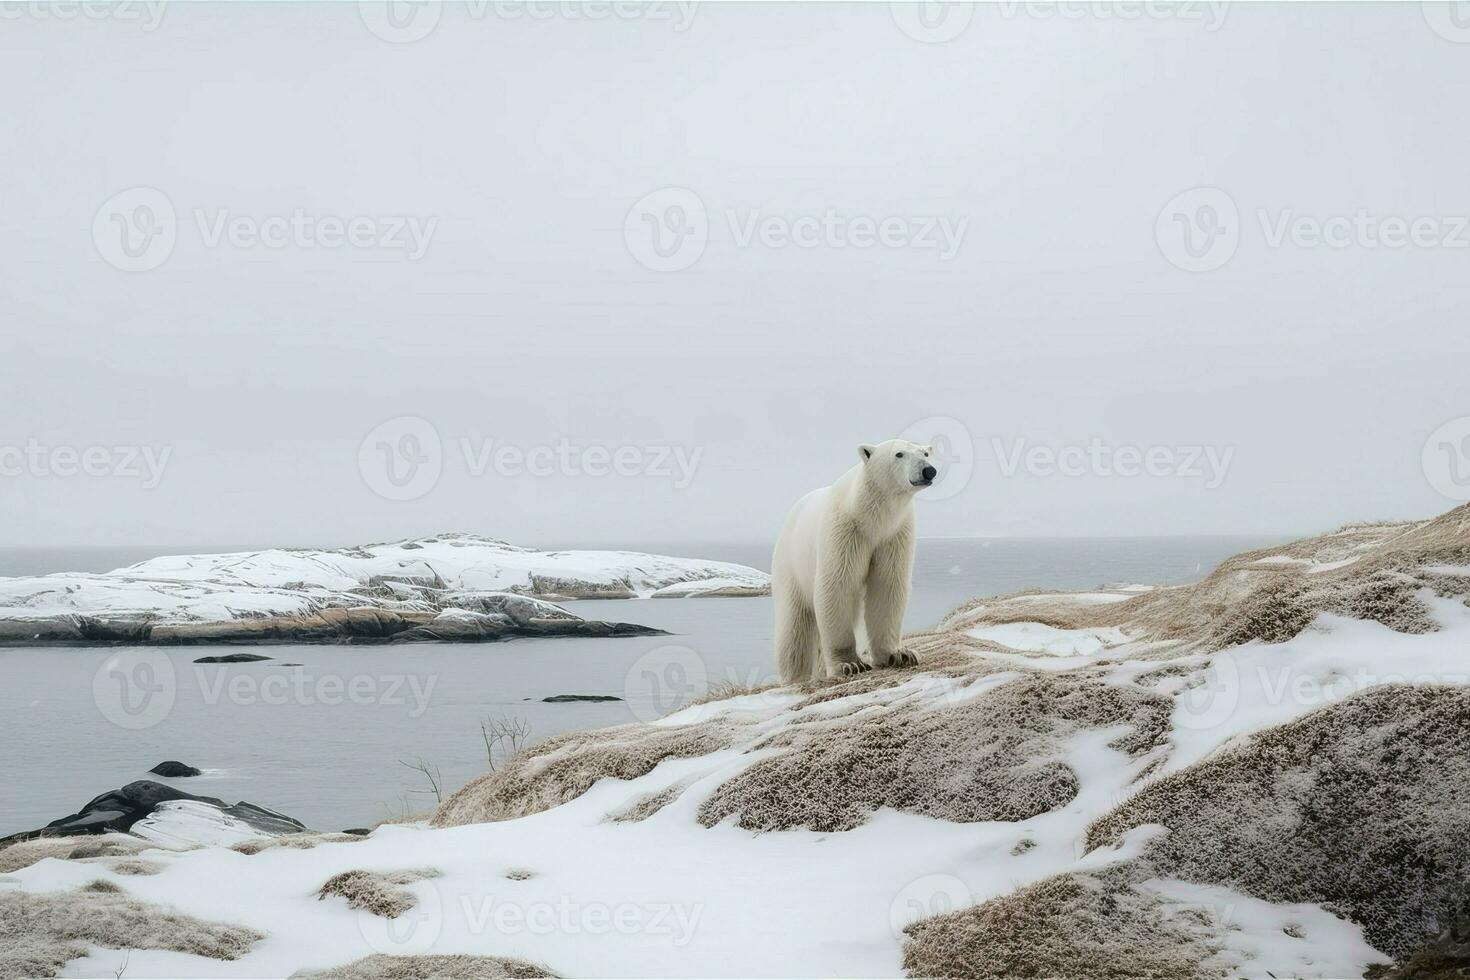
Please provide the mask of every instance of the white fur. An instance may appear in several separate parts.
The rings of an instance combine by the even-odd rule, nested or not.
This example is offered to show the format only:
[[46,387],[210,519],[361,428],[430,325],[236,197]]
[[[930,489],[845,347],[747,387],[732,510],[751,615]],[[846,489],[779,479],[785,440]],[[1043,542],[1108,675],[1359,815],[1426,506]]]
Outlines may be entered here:
[[859,447],[859,462],[832,485],[808,493],[793,507],[776,544],[772,566],[776,622],[775,639],[777,669],[784,684],[868,671],[856,648],[860,618],[866,628],[871,664],[881,666],[913,664],[917,658],[899,649],[902,622],[909,595],[914,543],[913,497],[930,482],[923,478],[924,467],[932,467],[932,447],[894,440]]

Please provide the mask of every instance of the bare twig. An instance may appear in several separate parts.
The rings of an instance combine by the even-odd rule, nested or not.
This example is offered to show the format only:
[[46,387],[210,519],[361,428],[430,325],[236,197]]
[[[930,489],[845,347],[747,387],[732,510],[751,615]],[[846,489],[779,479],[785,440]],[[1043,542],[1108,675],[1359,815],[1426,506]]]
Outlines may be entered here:
[[526,744],[530,731],[530,723],[523,719],[504,716],[494,719],[488,718],[479,723],[487,754],[488,765],[491,771],[496,770],[500,762],[516,753]]
[[428,763],[420,756],[415,763],[399,759],[400,764],[423,774],[430,786],[429,792],[433,794],[437,803],[442,803],[442,778],[439,767]]

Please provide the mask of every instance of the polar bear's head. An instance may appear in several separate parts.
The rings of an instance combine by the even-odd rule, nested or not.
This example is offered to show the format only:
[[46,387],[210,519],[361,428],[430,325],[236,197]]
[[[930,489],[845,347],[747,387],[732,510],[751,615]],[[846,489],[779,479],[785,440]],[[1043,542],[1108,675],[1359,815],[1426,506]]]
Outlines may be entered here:
[[859,457],[868,480],[878,486],[895,494],[916,492],[931,485],[937,476],[937,470],[932,458],[933,447],[896,439],[876,444],[864,444],[859,446]]

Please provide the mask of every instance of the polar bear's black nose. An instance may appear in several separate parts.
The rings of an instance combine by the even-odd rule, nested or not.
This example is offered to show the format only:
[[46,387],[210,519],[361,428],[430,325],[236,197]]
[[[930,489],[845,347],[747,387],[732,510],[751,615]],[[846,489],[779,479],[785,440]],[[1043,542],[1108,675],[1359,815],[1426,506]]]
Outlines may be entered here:
[[938,471],[932,466],[926,466],[922,469],[922,476],[925,481],[932,481],[935,477]]

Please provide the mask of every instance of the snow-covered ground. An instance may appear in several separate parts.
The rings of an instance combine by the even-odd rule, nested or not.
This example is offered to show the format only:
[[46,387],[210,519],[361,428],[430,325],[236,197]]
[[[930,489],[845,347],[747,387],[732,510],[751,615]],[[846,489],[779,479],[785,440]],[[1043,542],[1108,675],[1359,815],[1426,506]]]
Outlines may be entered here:
[[[1410,596],[1426,608],[1434,629],[1404,633],[1372,620],[1321,612],[1285,642],[1251,640],[1221,649],[1144,634],[1146,624],[1057,626],[1058,610],[1127,610],[1113,591],[1044,596],[1051,623],[1001,614],[1027,607],[1027,600],[1000,600],[957,615],[944,631],[919,636],[919,671],[880,671],[818,690],[771,689],[689,707],[620,736],[653,744],[688,731],[726,739],[706,752],[668,752],[631,779],[603,778],[532,815],[490,823],[384,825],[365,839],[247,855],[221,846],[140,854],[165,866],[157,875],[124,875],[101,863],[46,859],[11,875],[13,886],[29,892],[78,887],[101,877],[138,899],[266,934],[234,962],[138,948],[127,956],[128,976],[273,976],[349,962],[373,954],[475,953],[540,961],[562,976],[895,976],[905,972],[905,926],[991,900],[1056,875],[1133,865],[1170,829],[1157,824],[1135,826],[1111,845],[1089,846],[1089,827],[1141,791],[1264,732],[1383,685],[1470,685],[1470,606],[1425,587]],[[1064,766],[1077,783],[1065,802],[1020,819],[961,822],[922,815],[910,800],[879,807],[843,831],[741,829],[739,817],[710,820],[706,804],[760,767],[812,748],[813,768],[788,786],[791,799],[833,786],[832,763],[855,766],[886,758],[864,733],[892,718],[907,725],[891,751],[906,752],[932,719],[985,719],[991,713],[1054,724],[1056,743],[1030,742],[1020,767]],[[1240,889],[1160,875],[1132,886],[1167,920],[1178,917],[1213,950],[1204,967],[1241,977],[1349,977],[1390,959],[1366,940],[1363,924],[1314,902],[1269,902]],[[353,869],[387,872],[434,868],[438,876],[404,884],[417,907],[391,921],[316,892],[329,877]],[[557,743],[527,761],[517,779],[576,782],[565,766],[608,745],[595,740]],[[216,846],[236,832],[188,806],[157,817],[154,839],[179,842],[195,819]],[[113,975],[123,958],[117,950],[95,948],[64,968],[68,976]],[[1124,724],[1090,722],[1078,699],[1101,703],[1105,692],[1122,693]],[[1319,575],[1320,560],[1266,563],[1264,574]],[[1051,689],[1068,708],[1033,712]],[[1166,732],[1150,731],[1150,706],[1161,706]],[[664,803],[628,821],[629,808],[651,800]],[[983,769],[953,774],[963,787]],[[1160,595],[1130,588],[1141,604]]]
[[[245,855],[220,847],[141,854],[166,866],[157,876],[114,875],[97,865],[47,859],[12,876],[27,891],[76,887],[100,877],[115,881],[132,895],[204,918],[250,926],[268,934],[245,958],[230,962],[146,949],[128,953],[128,975],[259,977],[339,964],[373,953],[457,952],[508,955],[546,963],[565,976],[893,976],[901,973],[901,927],[918,918],[979,902],[1056,873],[1098,867],[1134,854],[1146,831],[1121,850],[1084,852],[1087,824],[1116,805],[1155,757],[1132,758],[1107,745],[1119,732],[1102,728],[1075,737],[1067,761],[1081,779],[1081,791],[1069,805],[1020,822],[954,823],[885,809],[854,830],[834,834],[798,830],[753,834],[728,825],[701,827],[694,813],[706,793],[767,754],[733,749],[713,756],[668,760],[631,782],[607,779],[567,804],[522,819],[439,829],[419,825],[382,827],[367,840]],[[1252,731],[1283,723],[1371,683],[1397,681],[1368,673],[1391,650],[1396,676],[1441,681],[1470,670],[1470,610],[1456,602],[1440,602],[1441,632],[1405,637],[1374,623],[1325,619],[1285,645],[1246,644],[1223,659],[1209,686],[1180,693],[1167,767],[1177,769]],[[1383,957],[1366,944],[1358,927],[1315,906],[1277,906],[1217,888],[1165,881],[1152,887],[1184,905],[1235,918],[1221,927],[1236,976],[1352,977]],[[346,869],[392,869],[439,868],[443,876],[407,885],[420,904],[400,919],[388,921],[315,894],[325,879]],[[771,692],[691,707],[658,723],[667,728],[702,722],[725,712],[757,718],[760,733],[861,706],[830,701],[800,709],[792,693]],[[952,705],[959,696],[984,700],[1009,674],[974,681],[977,693],[922,674],[899,688],[854,697],[874,702],[921,696]],[[610,823],[604,817],[644,795],[693,779],[678,799],[642,823]],[[1113,660],[1108,683],[1129,684],[1158,661],[1131,659],[1128,643],[1087,650]],[[1054,632],[1041,624],[1016,623],[1015,660],[1053,660],[1052,640],[1029,652],[1030,639]],[[118,950],[99,950],[67,966],[66,976],[111,975],[122,959]],[[178,841],[190,807],[178,807],[143,830],[156,839]],[[216,845],[249,835],[202,820],[200,835]],[[505,878],[512,867],[535,873],[528,881]]]

